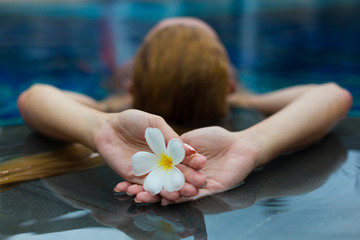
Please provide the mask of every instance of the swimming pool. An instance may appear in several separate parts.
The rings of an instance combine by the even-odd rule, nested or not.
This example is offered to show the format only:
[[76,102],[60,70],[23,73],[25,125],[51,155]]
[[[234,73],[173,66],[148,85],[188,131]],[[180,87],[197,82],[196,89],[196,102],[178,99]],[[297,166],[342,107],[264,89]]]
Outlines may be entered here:
[[[50,150],[53,143],[30,130],[24,125],[1,127],[22,122],[17,110],[15,101],[18,94],[34,82],[49,83],[62,88],[79,91],[97,98],[105,96],[108,91],[104,83],[113,65],[122,63],[131,58],[145,33],[159,20],[169,16],[189,15],[199,17],[207,21],[216,29],[227,48],[232,61],[240,70],[241,83],[250,91],[261,92],[301,83],[334,81],[349,89],[354,96],[354,105],[349,116],[360,116],[359,101],[360,81],[359,12],[359,1],[313,0],[185,1],[124,1],[116,2],[81,1],[77,3],[44,3],[40,5],[20,2],[6,4],[0,2],[0,162],[20,156]],[[121,178],[106,166],[23,183],[0,192],[0,238],[12,240],[21,239],[149,239],[158,235],[192,239],[359,239],[360,231],[358,224],[360,220],[359,190],[360,182],[360,140],[359,118],[347,118],[333,132],[317,145],[303,151],[281,157],[249,176],[243,185],[230,191],[190,203],[162,208],[158,205],[144,206],[134,206],[132,200],[123,196],[114,196],[111,190]],[[244,123],[252,124],[252,118],[240,116]]]
[[[123,180],[106,165],[85,170],[22,183],[9,189],[0,189],[0,238],[9,240],[72,239],[143,239],[269,239],[359,239],[360,231],[358,224],[360,220],[360,140],[359,118],[347,118],[335,130],[318,144],[303,151],[280,157],[263,168],[252,173],[242,185],[226,192],[185,204],[163,207],[158,204],[148,205],[135,205],[130,196],[112,194],[112,189],[116,183]],[[54,142],[33,133],[23,125],[0,127],[0,162],[15,156],[31,154],[48,150],[54,147]]]
[[243,1],[228,0],[224,1],[135,1],[101,2],[94,1],[43,3],[39,4],[28,2],[0,3],[0,125],[8,125],[22,123],[16,105],[16,97],[33,83],[49,83],[65,89],[77,91],[88,94],[98,99],[104,97],[108,91],[104,82],[109,75],[113,66],[123,63],[132,57],[145,34],[156,22],[167,17],[178,16],[193,16],[201,18],[213,26],[226,46],[231,60],[238,69],[243,86],[251,92],[264,92],[295,84],[335,82],[348,89],[354,95],[354,105],[349,114],[351,116],[360,116],[360,56],[360,2],[351,0],[345,1],[326,0],[318,1],[286,1],[282,0],[272,1]]

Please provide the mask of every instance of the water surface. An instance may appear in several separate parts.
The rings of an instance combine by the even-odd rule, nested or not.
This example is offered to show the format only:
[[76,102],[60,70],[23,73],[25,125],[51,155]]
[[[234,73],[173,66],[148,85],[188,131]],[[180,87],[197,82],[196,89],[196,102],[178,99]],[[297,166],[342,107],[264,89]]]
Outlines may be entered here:
[[[1,226],[0,233],[4,239],[50,239],[79,238],[96,239],[101,236],[123,239],[156,239],[160,236],[175,236],[188,239],[304,239],[359,239],[360,231],[357,224],[360,220],[360,173],[360,131],[351,127],[359,124],[359,119],[347,119],[319,144],[299,152],[278,158],[263,168],[254,172],[246,179],[244,184],[230,191],[193,202],[174,206],[162,207],[158,205],[135,205],[130,197],[113,194],[112,187],[122,179],[106,166],[23,183],[0,193]],[[33,133],[23,126],[2,128],[0,139],[2,144],[1,159],[5,161],[13,156],[32,154],[56,147],[56,144],[44,145],[45,138]]]

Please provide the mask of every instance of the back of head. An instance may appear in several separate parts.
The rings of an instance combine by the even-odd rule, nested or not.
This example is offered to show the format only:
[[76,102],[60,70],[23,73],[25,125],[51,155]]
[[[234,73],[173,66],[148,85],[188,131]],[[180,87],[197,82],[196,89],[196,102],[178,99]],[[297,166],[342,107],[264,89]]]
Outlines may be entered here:
[[141,110],[162,116],[167,122],[178,124],[201,124],[216,121],[224,117],[228,111],[226,100],[227,95],[229,92],[229,61],[225,50],[220,42],[201,28],[182,25],[173,25],[159,30],[146,39],[140,48],[135,58],[133,80],[134,107]]

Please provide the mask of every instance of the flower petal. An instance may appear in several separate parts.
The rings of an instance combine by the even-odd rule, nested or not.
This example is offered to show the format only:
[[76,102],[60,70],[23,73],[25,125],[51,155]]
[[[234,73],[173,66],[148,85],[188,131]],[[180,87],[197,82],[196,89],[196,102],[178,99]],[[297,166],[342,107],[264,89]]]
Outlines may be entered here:
[[184,159],[185,155],[185,150],[181,141],[175,138],[174,138],[169,141],[167,150],[169,154],[173,161],[173,164],[174,166],[178,164]]
[[171,169],[167,170],[167,171],[164,184],[164,189],[169,192],[177,191],[181,189],[183,186],[185,182],[184,176],[183,174],[178,168],[174,167]]
[[154,231],[158,229],[158,221],[153,221],[150,219],[149,219],[148,215],[138,215],[133,218],[133,220],[134,224],[139,228],[146,231]]
[[157,167],[158,167],[158,165],[159,157],[156,155],[152,153],[146,152],[138,152],[134,154],[132,158],[132,169],[135,176],[140,176],[145,174],[151,171]]
[[166,154],[166,147],[164,138],[160,130],[156,128],[147,128],[145,132],[145,137],[146,141],[151,149],[155,154],[159,156],[162,154]]
[[159,193],[163,187],[164,184],[166,171],[162,168],[164,167],[158,167],[150,172],[148,176],[145,179],[144,184],[143,186],[145,190],[149,192],[153,195],[155,195]]

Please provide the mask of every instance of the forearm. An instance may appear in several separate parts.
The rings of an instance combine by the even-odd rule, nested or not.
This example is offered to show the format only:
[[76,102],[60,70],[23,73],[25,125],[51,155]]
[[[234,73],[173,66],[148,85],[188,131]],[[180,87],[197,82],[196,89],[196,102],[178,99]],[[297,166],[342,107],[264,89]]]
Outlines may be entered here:
[[98,102],[92,98],[88,96],[76,92],[68,91],[62,91],[63,94],[75,101],[91,108],[101,111],[105,111],[102,105]]
[[130,108],[132,105],[132,97],[130,94],[114,95],[111,96],[104,99],[100,101],[97,101],[90,97],[79,93],[68,91],[62,91],[66,96],[77,102],[94,109],[104,112],[117,112]]
[[229,99],[229,101],[232,106],[239,107],[250,108],[255,109],[267,115],[270,115],[280,110],[295,99],[311,89],[312,89],[318,86],[313,84],[309,84],[307,85],[303,85],[290,87],[267,93],[263,94],[238,93],[233,94]]
[[277,112],[296,99],[300,96],[312,89],[317,87],[318,85],[311,84],[305,85],[295,86],[275,91],[268,93],[256,95],[249,95],[249,106],[256,109],[261,112],[270,115]]
[[351,106],[352,100],[350,93],[334,84],[326,84],[313,88],[296,98],[280,111],[256,125],[245,131],[256,144],[259,149],[260,154],[258,157],[256,166],[262,165],[277,156],[283,153],[301,148],[317,141],[322,137],[339,121],[346,116],[348,111]]
[[109,97],[102,100],[98,103],[103,112],[119,112],[132,107],[132,96],[129,94],[125,94],[123,95],[114,95]]
[[45,85],[35,85],[28,90],[21,94],[18,100],[19,109],[26,123],[36,130],[50,137],[61,140],[81,143],[93,149],[94,149],[93,142],[93,132],[103,117],[104,113],[84,105],[67,96],[64,92],[51,86]]

